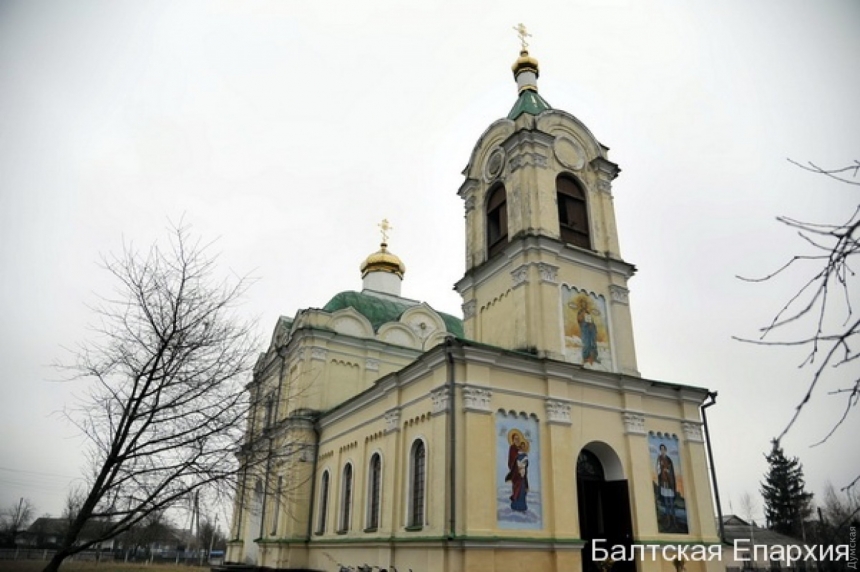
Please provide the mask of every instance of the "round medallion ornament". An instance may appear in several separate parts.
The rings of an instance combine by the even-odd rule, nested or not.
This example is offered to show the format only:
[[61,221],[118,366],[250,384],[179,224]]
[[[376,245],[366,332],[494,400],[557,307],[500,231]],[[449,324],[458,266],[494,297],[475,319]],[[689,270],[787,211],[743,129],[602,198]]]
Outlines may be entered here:
[[485,182],[489,182],[498,178],[501,174],[503,170],[505,159],[505,153],[504,149],[500,147],[496,147],[489,154],[484,164],[483,173]]
[[554,145],[554,153],[558,161],[565,167],[574,170],[581,170],[585,164],[585,153],[580,144],[573,139],[567,136],[562,135],[555,138]]

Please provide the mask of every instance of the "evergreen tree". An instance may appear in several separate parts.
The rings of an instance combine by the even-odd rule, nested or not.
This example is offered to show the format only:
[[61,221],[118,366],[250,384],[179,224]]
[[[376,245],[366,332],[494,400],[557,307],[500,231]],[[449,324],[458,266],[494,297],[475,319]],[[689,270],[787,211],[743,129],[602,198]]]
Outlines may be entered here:
[[771,453],[765,456],[770,467],[765,477],[765,482],[761,483],[761,491],[765,504],[765,512],[768,528],[780,533],[797,538],[803,538],[803,522],[811,513],[811,504],[812,494],[806,492],[802,466],[796,457],[792,458],[787,458],[776,440]]

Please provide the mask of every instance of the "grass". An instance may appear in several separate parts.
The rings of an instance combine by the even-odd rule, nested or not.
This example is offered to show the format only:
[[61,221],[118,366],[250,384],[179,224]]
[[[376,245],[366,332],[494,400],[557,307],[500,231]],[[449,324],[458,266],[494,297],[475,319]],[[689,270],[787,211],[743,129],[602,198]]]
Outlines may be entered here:
[[[208,566],[201,567],[170,563],[166,564],[155,564],[112,562],[104,562],[98,563],[90,561],[67,561],[61,565],[60,572],[205,572],[209,570]],[[0,560],[0,572],[40,572],[49,563],[43,560]]]

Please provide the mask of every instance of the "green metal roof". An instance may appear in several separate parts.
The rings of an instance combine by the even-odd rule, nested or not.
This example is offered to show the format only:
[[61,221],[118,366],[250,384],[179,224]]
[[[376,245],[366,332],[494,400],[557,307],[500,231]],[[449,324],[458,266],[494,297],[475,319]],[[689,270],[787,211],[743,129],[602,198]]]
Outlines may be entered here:
[[[411,305],[384,299],[354,291],[344,291],[336,295],[323,307],[324,311],[331,313],[346,308],[353,308],[368,319],[375,331],[385,323],[398,321],[400,317]],[[458,337],[463,337],[463,325],[460,319],[448,314],[437,312],[442,319],[448,332]]]
[[525,89],[520,94],[514,106],[509,113],[507,117],[509,119],[514,120],[522,114],[527,113],[533,115],[537,115],[544,111],[552,109],[548,102],[541,97],[537,92],[530,89]]

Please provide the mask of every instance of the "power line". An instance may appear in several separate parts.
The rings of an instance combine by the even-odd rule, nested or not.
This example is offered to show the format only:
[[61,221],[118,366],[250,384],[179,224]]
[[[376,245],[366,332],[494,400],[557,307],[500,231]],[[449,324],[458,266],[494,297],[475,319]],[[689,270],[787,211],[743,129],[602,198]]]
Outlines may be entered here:
[[20,469],[16,469],[5,467],[0,467],[0,471],[6,471],[18,473],[22,473],[36,475],[51,477],[70,479],[75,479],[80,477],[77,476],[72,476],[54,473],[41,472],[37,471],[32,471]]
[[38,491],[43,492],[52,492],[61,491],[67,488],[67,484],[50,484],[18,481],[12,480],[0,479],[0,484],[13,488]]

